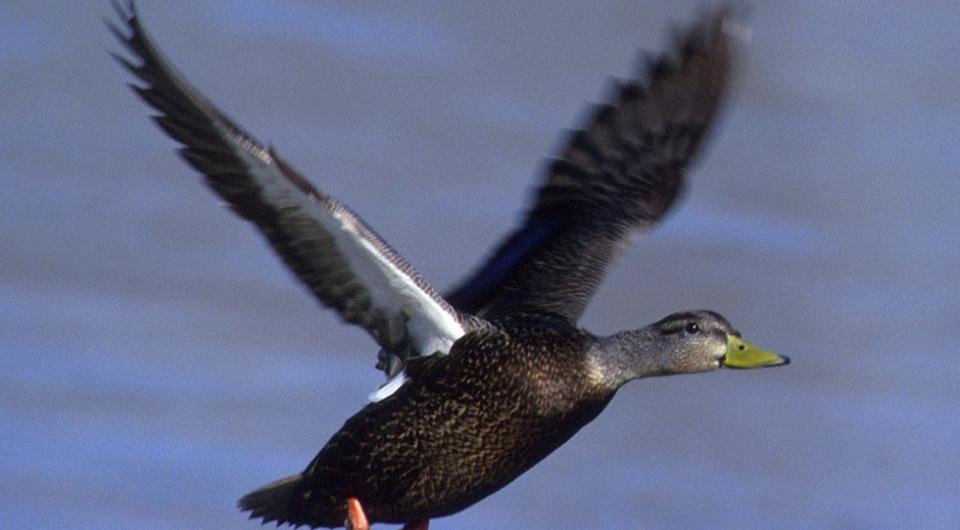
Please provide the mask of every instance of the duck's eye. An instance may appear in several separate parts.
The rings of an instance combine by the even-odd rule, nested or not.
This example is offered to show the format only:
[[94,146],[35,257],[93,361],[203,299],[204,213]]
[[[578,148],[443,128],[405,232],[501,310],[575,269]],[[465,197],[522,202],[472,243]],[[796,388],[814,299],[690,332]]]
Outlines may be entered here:
[[700,326],[696,323],[691,322],[686,325],[684,329],[687,333],[693,334],[698,333],[700,330]]

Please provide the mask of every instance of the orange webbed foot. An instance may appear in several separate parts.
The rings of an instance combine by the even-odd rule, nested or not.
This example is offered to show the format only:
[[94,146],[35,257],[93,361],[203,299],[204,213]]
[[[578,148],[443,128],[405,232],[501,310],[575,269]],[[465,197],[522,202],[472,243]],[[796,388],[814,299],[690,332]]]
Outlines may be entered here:
[[359,499],[352,497],[347,499],[347,510],[348,516],[345,522],[345,526],[346,530],[370,530],[370,526]]

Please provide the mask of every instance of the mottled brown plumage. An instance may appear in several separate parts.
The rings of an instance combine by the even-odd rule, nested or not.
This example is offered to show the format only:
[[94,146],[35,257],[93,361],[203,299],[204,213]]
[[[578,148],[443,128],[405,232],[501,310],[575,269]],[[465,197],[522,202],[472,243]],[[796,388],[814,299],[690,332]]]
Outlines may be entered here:
[[316,526],[338,526],[344,521],[346,498],[357,496],[371,521],[402,522],[453,514],[501,488],[545,457],[601,412],[613,394],[613,390],[583,376],[587,348],[593,338],[560,320],[520,320],[504,322],[502,327],[473,332],[457,341],[449,355],[420,358],[406,366],[410,381],[389,398],[368,405],[344,424],[289,490],[283,508],[273,505],[269,496],[254,492],[240,501],[256,517],[273,518]]
[[586,125],[550,163],[523,225],[509,236],[471,277],[444,299],[410,265],[345,205],[321,192],[197,93],[163,58],[145,32],[131,4],[117,8],[130,34],[111,28],[142,64],[117,59],[146,85],[133,89],[161,114],[155,121],[182,146],[181,154],[240,216],[254,224],[297,277],[323,304],[336,310],[345,321],[362,326],[382,346],[381,359],[391,375],[401,367],[405,370],[337,432],[303,472],[268,485],[241,498],[240,507],[265,522],[334,527],[343,525],[349,501],[355,516],[361,505],[371,522],[415,523],[455,513],[500,489],[555,450],[600,413],[621,385],[637,378],[712,370],[725,366],[748,368],[785,364],[787,359],[752,348],[722,316],[708,311],[677,313],[643,328],[598,338],[575,325],[609,266],[636,233],[646,231],[669,210],[683,187],[683,174],[713,122],[726,85],[730,61],[724,13],[712,14],[677,40],[674,52],[648,64],[640,79],[621,84],[610,102],[596,107]]

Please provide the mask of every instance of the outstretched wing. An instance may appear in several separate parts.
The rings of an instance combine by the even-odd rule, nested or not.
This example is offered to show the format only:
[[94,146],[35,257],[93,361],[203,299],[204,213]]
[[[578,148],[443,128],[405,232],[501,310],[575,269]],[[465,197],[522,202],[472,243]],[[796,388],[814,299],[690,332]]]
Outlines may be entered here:
[[684,170],[700,146],[721,101],[729,71],[730,53],[725,29],[726,15],[722,11],[706,18],[678,38],[673,52],[646,65],[645,79],[635,79],[618,86],[612,102],[595,107],[585,129],[574,132],[566,148],[551,162],[523,226],[510,235],[476,272],[445,298],[457,309],[489,319],[516,310],[551,312],[576,323],[612,261],[629,245],[632,235],[648,229],[668,211],[681,190]]
[[294,274],[325,305],[336,310],[345,321],[361,326],[388,352],[413,355],[447,351],[450,345],[465,332],[466,323],[419,274],[347,206],[321,193],[275,154],[232,122],[187,83],[163,57],[144,30],[132,4],[116,6],[130,36],[108,23],[109,28],[143,64],[137,65],[118,55],[114,57],[145,85],[130,85],[140,97],[160,113],[153,119],[168,135],[183,145],[179,154],[205,177],[206,183],[239,215],[255,225]]

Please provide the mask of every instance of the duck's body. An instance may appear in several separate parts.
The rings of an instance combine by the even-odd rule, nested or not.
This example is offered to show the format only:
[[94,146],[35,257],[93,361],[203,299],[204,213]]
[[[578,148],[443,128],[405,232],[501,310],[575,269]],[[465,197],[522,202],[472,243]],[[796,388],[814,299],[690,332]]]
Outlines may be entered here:
[[721,101],[729,71],[729,49],[723,12],[712,15],[675,41],[675,51],[646,66],[645,77],[618,85],[611,103],[596,107],[587,123],[549,165],[523,225],[503,241],[480,268],[447,297],[440,296],[414,269],[349,208],[323,193],[219,111],[176,73],[148,38],[131,4],[119,10],[131,34],[112,29],[142,64],[117,59],[146,85],[133,87],[159,113],[156,122],[183,146],[181,154],[237,214],[254,224],[297,277],[321,303],[336,310],[345,321],[363,327],[381,347],[380,364],[390,378],[369,404],[346,422],[302,473],[277,481],[240,499],[240,507],[266,522],[335,527],[347,522],[358,530],[370,521],[401,522],[424,528],[430,518],[452,514],[499,490],[561,445],[600,413],[621,385],[638,378],[714,370],[723,366],[747,368],[785,364],[787,359],[751,347],[723,317],[710,311],[676,313],[648,326],[603,337],[579,329],[577,322],[610,265],[637,234],[649,230],[670,208],[682,189],[684,171],[706,136]]
[[[448,355],[418,358],[407,363],[407,381],[393,394],[364,408],[345,423],[303,472],[266,486],[242,498],[240,506],[266,521],[336,527],[347,517],[346,500],[359,498],[370,520],[388,522],[424,521],[456,512],[499,490],[566,442],[574,434],[599,415],[622,385],[637,378],[712,370],[725,365],[734,366],[748,354],[766,354],[751,348],[721,315],[708,311],[677,313],[642,329],[600,338],[570,325],[565,319],[541,314],[516,315],[488,328],[468,333],[455,343]],[[769,354],[751,367],[785,364],[787,359]]]
[[595,338],[559,320],[526,320],[469,333],[456,342],[448,355],[419,358],[406,366],[408,381],[388,398],[368,405],[344,423],[304,472],[246,496],[240,503],[255,516],[316,526],[340,526],[345,519],[347,498],[358,497],[371,521],[406,522],[452,514],[497,491],[556,449],[603,410],[616,391],[590,375],[589,349]]

